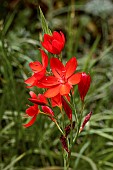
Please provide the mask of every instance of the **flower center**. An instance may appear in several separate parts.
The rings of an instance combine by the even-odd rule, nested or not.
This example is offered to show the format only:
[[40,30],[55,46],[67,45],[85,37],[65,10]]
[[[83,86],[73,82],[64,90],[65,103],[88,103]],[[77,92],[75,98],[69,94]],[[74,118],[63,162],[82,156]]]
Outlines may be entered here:
[[59,78],[59,82],[62,84],[64,84],[68,81],[67,80],[63,74],[60,80]]

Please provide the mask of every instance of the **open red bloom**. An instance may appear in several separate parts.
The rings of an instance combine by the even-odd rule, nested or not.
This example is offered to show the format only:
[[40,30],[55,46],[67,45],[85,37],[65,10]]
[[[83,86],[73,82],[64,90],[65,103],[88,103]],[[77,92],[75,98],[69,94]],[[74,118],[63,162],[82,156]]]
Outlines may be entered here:
[[89,74],[88,75],[84,72],[83,71],[81,78],[81,80],[78,85],[78,90],[82,101],[84,101],[84,99],[88,91],[90,86],[91,78]]
[[38,94],[38,97],[33,91],[29,91],[31,92],[29,93],[31,97],[32,98],[27,99],[33,103],[40,105],[46,105],[48,103],[45,96],[42,94]]
[[46,115],[53,121],[55,121],[54,114],[54,113],[51,108],[50,108],[47,106],[42,105],[41,107],[43,112],[42,112],[38,109],[38,105],[37,104],[33,104],[35,105],[31,106],[27,109],[26,110],[26,114],[30,117],[32,117],[32,119],[27,123],[23,125],[25,128],[26,126],[26,128],[31,126],[32,124],[33,126],[34,121],[35,123],[36,118],[39,113]]
[[40,111],[38,108],[38,105],[37,104],[33,104],[35,105],[31,106],[27,109],[26,110],[26,114],[31,117],[33,118],[28,122],[29,123],[22,125],[25,127],[29,127],[30,126],[35,122],[36,118]]
[[[29,91],[31,92],[29,93],[31,97],[32,98],[27,99],[33,103],[35,104],[33,106],[29,106],[28,110],[27,108],[26,110],[26,114],[31,117],[33,118],[28,122],[29,123],[23,125],[24,127],[28,127],[32,125],[35,121],[38,114],[41,113],[46,115],[53,121],[55,120],[54,115],[54,111],[53,113],[52,109],[47,106],[45,106],[47,103],[48,105],[48,103],[44,95],[42,94],[38,94],[38,97],[33,91]],[[42,112],[38,109],[38,105],[41,105],[42,111],[44,112]]]
[[53,54],[60,54],[63,48],[64,48],[65,40],[64,34],[60,31],[60,33],[59,33],[55,31],[54,31],[52,35],[53,36],[46,34],[44,34],[44,41],[42,42],[42,46],[49,52]]
[[42,65],[39,61],[31,62],[29,65],[30,67],[34,73],[33,75],[26,80],[25,81],[26,84],[29,84],[32,85],[27,87],[31,87],[35,86],[37,81],[44,77],[46,70],[47,65],[48,67],[48,57],[44,51],[42,50],[40,50],[42,58]]
[[42,78],[44,79],[41,79],[41,84],[45,86],[46,88],[50,88],[45,92],[45,97],[51,98],[55,96],[60,93],[60,95],[65,95],[70,93],[70,91],[73,87],[73,85],[78,84],[80,82],[81,78],[81,73],[78,73],[74,74],[75,71],[77,66],[77,61],[75,57],[72,58],[67,62],[65,66],[64,66],[58,58],[51,58],[50,61],[50,65],[52,72],[54,76],[46,76]]

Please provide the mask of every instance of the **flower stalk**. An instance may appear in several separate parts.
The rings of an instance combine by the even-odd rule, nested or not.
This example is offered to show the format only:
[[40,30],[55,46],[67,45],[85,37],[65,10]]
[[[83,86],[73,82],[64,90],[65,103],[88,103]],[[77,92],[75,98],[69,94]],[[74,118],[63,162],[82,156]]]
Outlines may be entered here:
[[[90,85],[91,79],[90,75],[83,72],[76,72],[78,64],[76,57],[71,58],[64,64],[63,62],[62,51],[65,45],[65,38],[64,34],[60,31],[60,32],[55,31],[50,34],[44,34],[43,40],[41,44],[44,50],[40,49],[40,51],[42,62],[36,61],[29,63],[29,66],[32,72],[32,76],[28,78],[25,82],[27,85],[27,89],[35,86],[38,90],[42,89],[43,93],[41,95],[40,93],[36,94],[32,91],[30,91],[30,98],[27,99],[33,104],[26,109],[26,117],[30,117],[32,119],[23,125],[27,128],[31,126],[36,122],[36,117],[42,114],[50,119],[57,127],[61,135],[60,137],[60,141],[62,145],[63,153],[64,166],[64,170],[69,170],[71,154],[73,147],[84,127],[89,120],[91,116],[92,112],[89,113],[84,119],[82,124],[83,113],[85,104],[85,97],[89,89]],[[82,103],[81,111],[78,114],[77,104],[75,104],[75,98],[76,94],[74,94],[74,87],[78,85],[78,90],[80,97],[79,99]],[[60,119],[54,108],[58,107],[62,115],[62,119]],[[45,50],[49,51],[47,56]]]

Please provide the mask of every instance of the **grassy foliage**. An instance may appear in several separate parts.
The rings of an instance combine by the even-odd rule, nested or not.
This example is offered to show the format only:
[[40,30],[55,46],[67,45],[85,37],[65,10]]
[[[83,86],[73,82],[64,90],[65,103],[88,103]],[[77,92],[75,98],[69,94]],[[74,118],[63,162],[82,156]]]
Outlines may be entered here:
[[[40,6],[48,21],[48,24],[51,30],[62,30],[65,34],[67,40],[63,55],[65,60],[71,58],[72,56],[76,56],[79,62],[78,70],[83,71],[90,72],[92,79],[92,84],[86,99],[86,105],[84,115],[92,109],[93,113],[90,121],[87,125],[85,129],[81,134],[73,149],[72,158],[70,167],[74,170],[76,169],[83,170],[113,170],[113,97],[113,30],[112,26],[113,22],[113,17],[110,12],[102,13],[99,16],[95,15],[95,11],[91,10],[88,11],[90,5],[84,1],[80,0],[75,2],[74,0],[68,1],[31,1],[27,0],[26,3],[20,0],[9,2],[6,0],[1,3],[0,24],[0,95],[0,160],[0,169],[5,170],[29,170],[38,169],[41,167],[57,166],[61,167],[63,166],[61,145],[59,141],[60,134],[59,133],[53,122],[43,116],[38,116],[35,124],[31,127],[25,130],[22,125],[25,120],[24,115],[26,107],[28,95],[28,91],[25,87],[24,80],[32,74],[28,66],[29,62],[33,61],[40,57],[39,51],[40,45],[39,41],[41,40],[43,32],[42,31],[38,6]],[[103,0],[99,0],[101,4]]]

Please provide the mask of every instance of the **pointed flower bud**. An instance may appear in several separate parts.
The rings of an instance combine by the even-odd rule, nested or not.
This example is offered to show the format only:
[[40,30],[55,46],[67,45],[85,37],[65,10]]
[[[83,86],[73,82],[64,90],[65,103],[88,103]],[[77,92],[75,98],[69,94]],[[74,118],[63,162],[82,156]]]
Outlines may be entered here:
[[88,91],[90,86],[91,78],[89,74],[87,75],[84,71],[82,74],[80,83],[78,85],[78,89],[80,96],[81,100],[84,101],[84,99]]
[[65,136],[61,135],[60,140],[64,149],[69,153],[69,151],[66,138]]
[[62,103],[62,107],[63,105],[64,110],[67,115],[70,121],[71,119],[72,121],[72,110],[66,100],[62,97],[61,96]]
[[91,112],[85,116],[84,120],[80,129],[80,132],[83,130],[87,122],[89,121],[92,114],[92,112]]
[[74,129],[75,125],[75,121],[72,122],[72,128],[70,123],[68,126],[66,126],[64,130],[65,130],[65,136],[67,137],[71,130],[71,128]]

